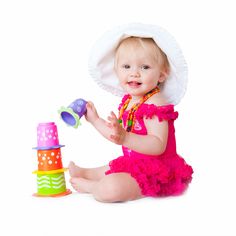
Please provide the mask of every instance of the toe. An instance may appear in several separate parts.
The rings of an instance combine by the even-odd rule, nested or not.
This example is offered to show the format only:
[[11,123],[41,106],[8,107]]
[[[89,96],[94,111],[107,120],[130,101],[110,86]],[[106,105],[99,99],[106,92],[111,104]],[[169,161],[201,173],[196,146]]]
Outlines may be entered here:
[[72,177],[72,179],[71,177],[69,181],[70,183],[75,185],[77,181],[76,182],[77,178]]
[[71,160],[68,166],[68,168],[73,168],[71,167],[75,166],[75,163],[72,161]]

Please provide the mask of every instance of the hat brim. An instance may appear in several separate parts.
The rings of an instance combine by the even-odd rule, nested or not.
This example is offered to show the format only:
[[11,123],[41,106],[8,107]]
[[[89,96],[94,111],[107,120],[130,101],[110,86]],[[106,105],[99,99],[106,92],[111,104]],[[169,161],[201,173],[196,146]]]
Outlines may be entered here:
[[123,96],[125,92],[120,85],[114,69],[114,65],[115,51],[119,43],[124,39],[132,36],[148,38],[152,38],[161,49],[167,56],[170,66],[170,73],[163,85],[161,92],[165,97],[168,103],[176,105],[184,95],[187,87],[187,76],[188,74],[187,65],[181,50],[174,37],[161,27],[154,25],[149,25],[137,23],[120,26],[106,33],[97,41],[92,49],[89,60],[89,71],[91,75],[95,80],[99,86],[117,96]]

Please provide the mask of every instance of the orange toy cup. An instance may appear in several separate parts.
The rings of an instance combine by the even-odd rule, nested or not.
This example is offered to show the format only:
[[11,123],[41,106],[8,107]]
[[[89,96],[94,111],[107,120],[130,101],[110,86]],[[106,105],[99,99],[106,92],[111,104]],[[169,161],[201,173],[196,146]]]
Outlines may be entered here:
[[41,171],[48,171],[52,170],[61,169],[63,168],[61,156],[60,148],[56,149],[44,150],[39,150],[37,151],[38,159],[38,170]]

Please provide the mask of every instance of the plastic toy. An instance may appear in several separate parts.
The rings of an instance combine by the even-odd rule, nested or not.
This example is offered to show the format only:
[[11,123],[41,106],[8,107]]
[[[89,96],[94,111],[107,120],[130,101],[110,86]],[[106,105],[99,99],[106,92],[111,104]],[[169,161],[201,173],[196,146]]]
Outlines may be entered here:
[[70,194],[72,190],[66,189],[64,173],[67,169],[63,167],[62,161],[61,152],[60,148],[65,146],[59,144],[58,134],[57,127],[53,121],[48,123],[39,123],[37,130],[37,140],[38,146],[33,148],[37,150],[38,162],[38,170],[34,171],[33,174],[37,174],[37,184],[38,192],[34,194],[34,196],[43,197],[55,197],[64,196]]
[[77,128],[80,124],[81,126],[80,120],[82,116],[86,113],[86,106],[87,102],[83,99],[79,98],[81,99],[77,99],[73,102],[67,107],[60,107],[62,108],[58,111],[62,119],[66,124],[75,128]]

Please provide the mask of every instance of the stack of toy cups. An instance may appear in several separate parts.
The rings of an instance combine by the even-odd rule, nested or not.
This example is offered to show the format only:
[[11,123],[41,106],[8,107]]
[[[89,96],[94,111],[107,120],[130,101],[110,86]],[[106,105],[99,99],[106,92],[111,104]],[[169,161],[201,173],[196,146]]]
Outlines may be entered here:
[[44,196],[57,197],[67,195],[71,193],[70,189],[66,189],[66,184],[65,180],[64,173],[67,169],[63,168],[61,152],[61,147],[65,146],[59,144],[57,127],[54,122],[47,123],[40,123],[37,128],[37,140],[38,146],[33,149],[37,149],[38,163],[38,169],[32,173],[37,174],[37,182],[38,192],[33,195],[36,196]]

